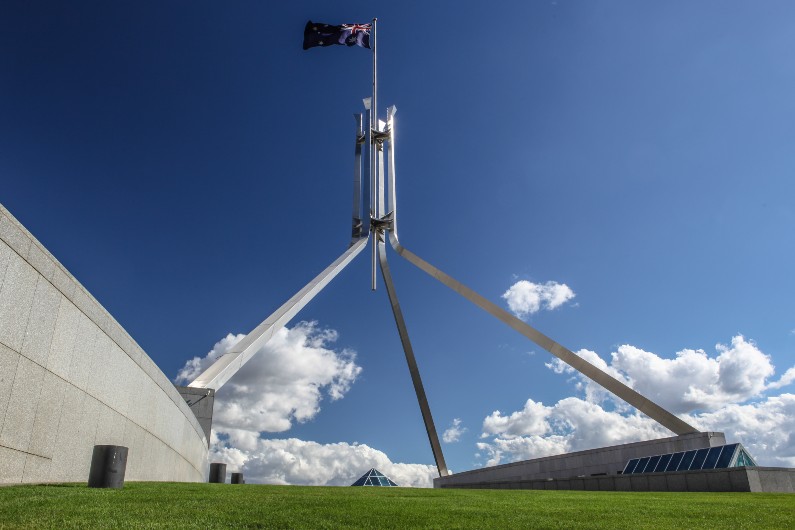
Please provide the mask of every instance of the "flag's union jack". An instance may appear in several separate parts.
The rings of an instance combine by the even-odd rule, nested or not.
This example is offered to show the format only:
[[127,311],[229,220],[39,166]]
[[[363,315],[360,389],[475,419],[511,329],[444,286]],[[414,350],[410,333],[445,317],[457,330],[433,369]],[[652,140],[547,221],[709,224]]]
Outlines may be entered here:
[[342,24],[342,28],[351,31],[353,35],[359,32],[364,32],[369,35],[373,24]]

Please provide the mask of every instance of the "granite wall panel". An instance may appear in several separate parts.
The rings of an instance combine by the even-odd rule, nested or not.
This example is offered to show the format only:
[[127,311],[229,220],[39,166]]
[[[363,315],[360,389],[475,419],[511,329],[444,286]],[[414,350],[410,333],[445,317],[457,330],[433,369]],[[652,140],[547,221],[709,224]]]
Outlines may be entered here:
[[41,366],[46,366],[49,355],[61,299],[61,295],[49,281],[40,275],[37,283],[29,318],[26,327],[21,353],[29,359]]
[[0,445],[19,450],[29,452],[30,441],[33,431],[36,410],[41,392],[45,369],[23,356],[19,359],[2,429],[0,433]]
[[21,350],[22,345],[35,291],[35,287],[38,277],[36,270],[17,254],[13,254],[8,264],[2,287],[0,291],[0,342],[17,352]]
[[0,343],[0,431],[1,433],[8,407],[19,359],[23,356]]

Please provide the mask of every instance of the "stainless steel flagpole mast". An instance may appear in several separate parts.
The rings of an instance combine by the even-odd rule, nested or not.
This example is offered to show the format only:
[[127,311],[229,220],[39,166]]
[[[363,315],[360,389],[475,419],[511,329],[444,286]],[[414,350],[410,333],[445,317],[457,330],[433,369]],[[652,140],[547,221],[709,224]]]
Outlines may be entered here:
[[[376,160],[375,143],[373,133],[378,129],[377,106],[377,49],[376,28],[377,18],[373,18],[372,23],[370,43],[372,48],[373,62],[372,97],[370,114],[369,133],[370,144],[369,148],[370,158],[370,184],[371,190],[370,207],[371,219],[380,217],[377,210],[378,184],[378,179],[376,173]],[[372,248],[371,261],[371,289],[376,291],[377,246],[377,238],[374,237]]]

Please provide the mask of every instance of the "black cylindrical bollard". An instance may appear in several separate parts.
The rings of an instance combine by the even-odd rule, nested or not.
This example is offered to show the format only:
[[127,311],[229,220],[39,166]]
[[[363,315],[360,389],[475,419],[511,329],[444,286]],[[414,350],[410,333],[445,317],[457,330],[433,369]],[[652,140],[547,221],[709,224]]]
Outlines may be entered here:
[[225,483],[226,479],[226,464],[222,463],[210,463],[209,483]]
[[123,446],[109,445],[95,445],[93,449],[91,464],[88,482],[88,486],[95,488],[122,488],[124,484],[124,480],[128,453],[128,448]]
[[244,481],[243,473],[232,473],[231,476],[231,483],[234,484],[245,484],[245,479]]

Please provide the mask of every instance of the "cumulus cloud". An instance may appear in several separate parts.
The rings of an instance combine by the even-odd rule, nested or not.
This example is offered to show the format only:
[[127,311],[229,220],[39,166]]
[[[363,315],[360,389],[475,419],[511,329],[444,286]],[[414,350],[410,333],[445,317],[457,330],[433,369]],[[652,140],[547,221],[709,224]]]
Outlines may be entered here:
[[348,486],[371,468],[376,468],[402,487],[432,487],[432,479],[439,474],[433,465],[393,463],[385,453],[363,444],[336,443],[324,444],[292,438],[286,439],[258,439],[254,447],[245,450],[233,446],[213,435],[211,450],[211,461],[227,462],[229,471],[243,472],[247,482],[271,484]]
[[785,393],[770,397],[755,403],[743,404],[730,404],[715,411],[701,414],[693,417],[693,424],[703,430],[726,432],[727,440],[742,442],[760,465],[795,467],[795,394]]
[[[230,380],[217,392],[213,424],[216,430],[227,433],[238,443],[250,448],[261,431],[282,432],[290,429],[293,423],[311,420],[320,410],[320,404],[325,395],[332,401],[343,397],[361,372],[361,367],[357,365],[355,353],[347,349],[336,351],[330,347],[338,339],[336,331],[319,327],[316,322],[300,322],[291,329],[282,328],[276,332],[271,340]],[[206,356],[190,360],[178,373],[177,382],[189,382],[230,349],[244,336],[230,334],[216,344]]]
[[767,385],[766,389],[776,389],[781,388],[787,386],[791,384],[795,381],[795,367],[792,367],[785,372],[779,380],[771,383]]
[[[779,381],[769,382],[775,371],[770,358],[752,342],[739,335],[732,338],[730,345],[719,344],[715,346],[717,355],[710,356],[703,350],[684,349],[676,353],[672,360],[630,345],[622,345],[613,353],[609,364],[592,351],[582,350],[576,353],[639,391],[671,412],[682,413],[700,410],[713,410],[729,403],[739,403],[758,396],[768,388],[779,388],[795,380],[795,369],[788,370]],[[556,372],[574,374],[591,401],[600,401],[613,398],[597,384],[583,376],[558,359],[546,365]]]
[[[716,354],[709,356],[702,350],[683,349],[671,360],[629,345],[622,346],[612,353],[609,364],[592,351],[582,349],[578,354],[702,430],[725,432],[727,440],[742,442],[761,465],[795,466],[795,395],[787,393],[774,396],[766,395],[770,390],[782,388],[795,381],[795,367],[788,369],[778,380],[770,381],[776,371],[769,358],[757,345],[741,336],[735,336],[729,345],[718,344],[715,348]],[[478,451],[487,458],[486,466],[502,462],[533,458],[597,447],[670,436],[670,432],[617,399],[557,359],[546,365],[556,373],[574,374],[571,380],[583,397],[565,398],[550,406],[529,399],[521,410],[504,414],[497,410],[484,419]]]
[[550,428],[547,420],[550,415],[552,409],[529,398],[523,409],[506,416],[502,415],[500,411],[495,411],[489,416],[484,419],[482,428],[484,436],[491,435],[498,435],[505,436],[510,438],[523,435],[543,435],[549,432]]
[[666,429],[639,413],[627,414],[605,410],[600,405],[575,397],[570,397],[559,401],[551,407],[529,399],[522,410],[505,415],[498,411],[485,418],[483,424],[483,438],[493,437],[491,441],[478,443],[478,449],[490,456],[487,465],[496,465],[506,456],[509,461],[535,458],[598,447],[627,443],[643,439],[661,438],[670,434]]
[[445,430],[442,438],[445,443],[454,443],[459,441],[462,434],[467,431],[467,427],[462,427],[462,423],[461,419],[455,418],[452,422],[450,427]]
[[502,296],[507,303],[510,310],[520,318],[524,318],[543,309],[553,310],[575,297],[574,291],[566,285],[551,281],[542,284],[538,284],[525,280],[520,280],[513,284]]

